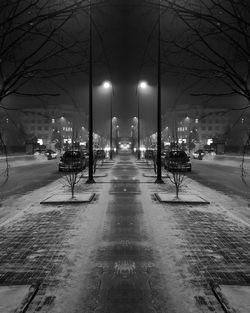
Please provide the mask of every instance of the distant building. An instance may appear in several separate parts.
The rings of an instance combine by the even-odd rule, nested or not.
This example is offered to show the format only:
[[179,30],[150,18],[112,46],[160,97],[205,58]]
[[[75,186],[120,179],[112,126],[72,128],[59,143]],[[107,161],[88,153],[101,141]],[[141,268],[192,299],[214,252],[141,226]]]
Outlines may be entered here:
[[[35,139],[41,144],[50,147],[57,143],[61,148],[66,143],[71,143],[72,141],[80,141],[84,138],[86,138],[86,125],[84,125],[86,121],[86,117],[85,113],[74,110],[67,106],[59,105],[57,106],[48,106],[48,108],[25,108],[19,111],[13,111],[10,120],[13,121],[12,128],[18,127],[21,128],[24,141],[27,141]],[[9,139],[9,143],[15,145],[15,138]]]
[[176,109],[167,111],[164,117],[164,127],[168,127],[171,141],[177,141],[181,144],[183,142],[189,144],[192,142],[194,146],[203,146],[211,143],[212,139],[217,137],[222,137],[225,133],[229,125],[230,121],[230,116],[227,112],[227,109],[220,108],[206,107],[205,108],[199,107],[195,107],[188,105],[179,105]]

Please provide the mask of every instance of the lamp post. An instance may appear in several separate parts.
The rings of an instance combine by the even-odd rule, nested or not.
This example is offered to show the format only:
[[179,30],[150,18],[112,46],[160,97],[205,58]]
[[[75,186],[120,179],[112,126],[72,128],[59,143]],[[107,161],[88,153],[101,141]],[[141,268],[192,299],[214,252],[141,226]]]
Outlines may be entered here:
[[114,93],[113,86],[109,81],[105,81],[103,84],[103,87],[106,89],[112,88],[112,91],[110,101],[110,160],[112,160],[112,114],[113,116],[112,107],[112,100]]
[[88,178],[86,182],[88,184],[96,183],[93,177],[93,70],[92,49],[92,23],[91,4],[91,0],[89,2],[89,167]]
[[162,180],[161,167],[161,0],[159,0],[159,10],[158,31],[158,60],[157,64],[158,82],[157,106],[157,177],[155,183],[162,184],[164,184],[164,181]]
[[132,141],[131,139],[132,143],[132,151],[134,151],[135,142],[134,138],[135,140],[134,135],[134,125],[132,125],[131,128],[131,137]]
[[142,89],[146,89],[147,87],[147,82],[143,81],[139,82],[139,83],[137,87],[136,92],[138,96],[137,108],[137,112],[138,124],[137,123],[138,131],[138,153],[137,151],[138,155],[138,160],[140,160],[140,100],[138,90],[138,88]]
[[190,130],[190,126],[191,120],[189,116],[187,116],[186,115],[185,120],[187,127],[187,139],[188,151],[190,154],[190,146],[191,142],[190,138],[191,140],[190,135],[191,131]]
[[118,152],[118,148],[119,146],[118,142],[119,138],[119,125],[116,125],[116,154]]

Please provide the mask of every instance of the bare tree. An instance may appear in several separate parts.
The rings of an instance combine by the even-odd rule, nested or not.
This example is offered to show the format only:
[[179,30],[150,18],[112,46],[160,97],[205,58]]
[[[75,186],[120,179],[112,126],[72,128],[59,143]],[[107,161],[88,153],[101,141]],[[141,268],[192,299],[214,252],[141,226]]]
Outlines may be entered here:
[[175,186],[176,196],[177,200],[179,198],[179,194],[180,188],[182,185],[184,181],[185,177],[185,173],[179,169],[176,169],[176,170],[169,173],[168,176],[169,179],[171,183]]
[[201,92],[195,92],[191,95],[198,96],[238,96],[243,97],[246,101],[246,105],[237,109],[245,109],[249,107],[250,93],[250,87],[249,83],[250,75],[250,34],[249,30],[250,4],[248,0],[227,0],[223,1],[217,0],[202,0],[184,1],[162,0],[161,2],[163,18],[162,17],[163,25],[168,20],[172,21],[175,27],[173,31],[166,32],[162,33],[163,51],[162,55],[163,61],[169,72],[177,73],[192,76],[199,81],[205,81],[212,84],[212,88]]
[[245,184],[247,185],[246,177],[248,173],[247,172],[244,165],[245,163],[245,156],[248,149],[249,151],[250,141],[250,131],[249,129],[248,134],[245,144],[243,148],[243,155],[241,163],[241,178],[244,183]]
[[[161,13],[161,20],[162,28],[166,27],[167,31],[162,31],[161,35],[162,47],[162,73],[167,72],[168,76],[173,75],[180,77],[185,77],[196,82],[189,94],[196,97],[201,97],[202,101],[227,97],[224,99],[232,103],[227,111],[236,110],[244,112],[250,109],[250,2],[246,0],[165,0],[159,1],[145,0],[145,3],[152,6]],[[246,145],[250,143],[247,138],[243,151],[242,170],[242,178],[244,171],[244,155],[246,151]]]
[[75,193],[75,189],[76,185],[80,182],[81,177],[81,173],[78,173],[80,172],[76,170],[72,170],[68,172],[67,171],[63,177],[66,184],[70,189],[72,200],[74,197]]
[[82,71],[86,65],[87,47],[88,41],[87,32],[82,29],[85,26],[79,27],[78,19],[79,15],[83,10],[88,8],[89,4],[88,0],[62,1],[35,0],[20,0],[14,1],[2,0],[0,6],[1,13],[0,26],[1,30],[0,37],[0,103],[4,108],[3,100],[11,95],[20,96],[57,96],[57,92],[49,91],[45,88],[37,91],[31,83],[38,82],[71,73],[70,74]]
[[[65,92],[65,88],[60,87],[62,80],[71,75],[75,75],[87,71],[88,67],[88,47],[89,37],[88,33],[89,15],[90,4],[95,7],[101,1],[95,0],[91,1],[85,0],[71,0],[63,1],[57,0],[53,1],[47,0],[18,0],[12,1],[6,0],[2,0],[0,4],[0,108],[10,114],[12,110],[22,110],[21,106],[13,105],[18,97],[34,97],[40,101],[45,98],[59,96],[61,92]],[[7,149],[3,149],[6,144],[3,133],[0,133],[2,150],[7,159]]]
[[9,175],[9,168],[10,168],[8,159],[7,146],[6,146],[1,133],[0,131],[0,145],[3,150],[3,152],[5,156],[5,165],[7,165],[0,169],[0,177],[3,178],[3,182],[2,180],[1,185],[3,185],[8,181]]
[[82,175],[81,171],[85,169],[85,163],[80,151],[74,150],[74,147],[72,143],[72,150],[67,150],[61,160],[64,163],[66,172],[64,174],[62,178],[65,184],[66,182],[66,186],[70,188],[72,198],[74,198],[75,190],[76,185],[80,182]]

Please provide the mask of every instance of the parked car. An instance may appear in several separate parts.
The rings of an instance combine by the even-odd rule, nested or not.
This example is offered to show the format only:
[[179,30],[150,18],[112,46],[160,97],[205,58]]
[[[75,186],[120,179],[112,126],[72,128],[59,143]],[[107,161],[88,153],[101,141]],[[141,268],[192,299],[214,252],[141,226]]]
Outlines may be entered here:
[[154,157],[154,150],[147,149],[145,152],[145,159],[153,159]]
[[161,152],[161,165],[164,166],[166,157],[168,157],[169,153],[169,150],[167,149],[163,149]]
[[99,150],[96,150],[94,156],[95,154],[95,158],[100,160],[105,159],[106,153],[105,155],[105,150],[101,149],[97,149]]
[[86,162],[86,168],[88,166],[89,162],[89,153],[86,149],[82,149],[84,150],[81,150]]
[[169,171],[191,171],[191,165],[190,158],[186,153],[185,151],[181,150],[172,150],[167,154],[165,158],[165,162],[164,167]]
[[214,149],[206,149],[205,152],[207,155],[214,156],[216,155],[216,153]]
[[58,167],[59,171],[80,171],[86,168],[86,160],[84,156],[83,152],[76,150],[68,150],[70,151],[66,151],[60,159],[59,165]]
[[42,149],[37,149],[34,151],[34,155],[36,156],[43,155],[44,154],[46,150]]
[[47,156],[48,160],[52,159],[56,159],[58,157],[58,153],[50,149],[48,149],[43,153]]
[[39,150],[35,150],[34,152],[34,156],[37,156],[41,155],[41,151]]
[[205,154],[205,151],[201,149],[198,150],[194,152],[193,151],[193,155],[192,153],[194,159],[197,159],[202,160]]

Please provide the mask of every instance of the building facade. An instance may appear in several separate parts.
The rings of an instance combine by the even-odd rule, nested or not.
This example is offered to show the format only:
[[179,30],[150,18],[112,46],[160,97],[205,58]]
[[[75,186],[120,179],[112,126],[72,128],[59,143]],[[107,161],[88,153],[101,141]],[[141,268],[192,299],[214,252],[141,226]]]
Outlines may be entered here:
[[192,148],[198,148],[211,144],[214,138],[220,138],[224,135],[228,128],[230,124],[230,116],[227,109],[222,108],[208,107],[203,108],[199,107],[195,107],[188,105],[181,105],[176,108],[172,110],[167,111],[164,117],[163,125],[168,131],[168,137],[170,141],[188,144],[189,146],[192,142]]
[[78,142],[86,140],[87,136],[86,124],[86,113],[73,110],[67,106],[59,105],[57,106],[50,106],[47,108],[23,108],[18,111],[13,111],[8,119],[5,116],[4,120],[8,121],[8,128],[6,127],[8,134],[8,144],[13,146],[21,144],[16,142],[16,136],[11,135],[16,128],[22,138],[23,143],[28,142],[32,142],[34,141],[49,148],[53,148],[57,143],[57,148],[62,149],[65,144],[74,141],[78,141]]

